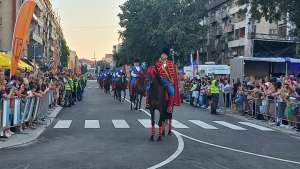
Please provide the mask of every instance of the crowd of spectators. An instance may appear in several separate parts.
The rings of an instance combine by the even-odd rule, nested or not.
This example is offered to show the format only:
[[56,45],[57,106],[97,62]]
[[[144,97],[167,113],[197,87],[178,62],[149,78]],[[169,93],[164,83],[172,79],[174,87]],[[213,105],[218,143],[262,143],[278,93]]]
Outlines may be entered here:
[[[70,71],[69,70],[65,70],[53,76],[50,72],[46,72],[36,71],[37,72],[20,71],[14,76],[10,76],[9,71],[1,70],[0,68],[0,118],[2,118],[3,108],[3,100],[8,99],[21,98],[22,101],[25,102],[27,98],[34,97],[41,97],[48,96],[48,92],[52,90],[53,98],[53,104],[48,107],[63,106],[69,106],[73,105],[77,101],[81,101],[83,91],[85,87],[87,78],[77,76]],[[65,88],[67,84],[70,88],[70,95],[66,96],[66,92]],[[10,133],[6,133],[6,135],[10,135],[15,134],[10,130],[6,130]],[[72,103],[67,105],[66,104],[67,102]],[[72,102],[69,101],[72,100]]]
[[224,108],[233,112],[237,112],[243,115],[251,116],[258,119],[267,121],[275,125],[300,130],[300,113],[299,109],[300,105],[300,76],[288,75],[290,76],[270,77],[260,78],[252,76],[246,77],[242,80],[230,81],[229,77],[224,76],[214,77],[210,77],[196,78],[191,79],[183,76],[180,82],[180,88],[182,99],[188,102],[192,106],[204,109],[210,109],[211,101],[211,95],[209,89],[212,79],[216,79],[217,80],[220,93],[219,98],[219,108]]

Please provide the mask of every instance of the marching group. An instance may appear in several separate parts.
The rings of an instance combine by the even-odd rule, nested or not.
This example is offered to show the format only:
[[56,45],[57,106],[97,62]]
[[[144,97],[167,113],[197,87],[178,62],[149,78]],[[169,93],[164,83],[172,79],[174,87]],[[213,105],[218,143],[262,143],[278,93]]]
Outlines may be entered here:
[[[257,119],[266,120],[275,125],[295,129],[299,131],[300,127],[300,76],[290,75],[289,76],[271,77],[258,78],[253,76],[247,77],[242,81],[238,79],[235,81],[230,82],[230,78],[221,76],[214,79],[211,77],[196,78],[190,79],[185,76],[181,79],[180,86],[181,95],[183,100],[189,101],[190,105],[203,108],[204,109],[212,109],[213,114],[217,104],[219,108],[231,109],[234,112],[238,112],[242,115],[249,115]],[[217,81],[217,91],[213,86]]]
[[10,105],[12,111],[14,109],[13,102],[14,98],[21,98],[21,104],[25,105],[26,99],[34,97],[47,97],[51,90],[51,96],[53,101],[49,107],[62,106],[69,106],[74,105],[76,101],[81,101],[83,92],[86,85],[87,79],[85,76],[78,76],[72,73],[72,71],[65,70],[61,72],[56,75],[52,75],[50,72],[46,72],[36,71],[37,72],[22,71],[18,72],[18,74],[14,76],[10,76],[9,71],[5,70],[0,70],[0,125],[1,123],[0,131],[4,137],[8,137],[15,133],[13,131],[18,127],[27,128],[29,124],[22,124],[22,126],[14,126],[12,121],[14,113],[9,114],[9,127],[5,126],[2,126],[3,119],[4,107],[3,101],[6,99],[10,100],[11,104]]

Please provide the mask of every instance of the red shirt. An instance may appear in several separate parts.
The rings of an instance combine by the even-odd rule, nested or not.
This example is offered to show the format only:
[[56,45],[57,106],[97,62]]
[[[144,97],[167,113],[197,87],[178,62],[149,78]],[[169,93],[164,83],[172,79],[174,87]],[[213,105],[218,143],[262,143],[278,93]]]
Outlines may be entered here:
[[173,83],[176,78],[176,74],[175,74],[176,72],[175,67],[172,61],[167,59],[166,64],[164,68],[164,62],[161,60],[159,60],[156,64],[156,68],[157,68],[162,78],[172,78],[170,79],[171,81],[172,79]]

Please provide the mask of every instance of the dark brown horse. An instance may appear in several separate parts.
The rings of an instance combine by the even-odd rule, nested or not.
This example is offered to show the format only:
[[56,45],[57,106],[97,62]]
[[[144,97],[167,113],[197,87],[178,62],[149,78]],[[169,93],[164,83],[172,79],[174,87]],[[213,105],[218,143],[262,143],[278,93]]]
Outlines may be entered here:
[[[122,74],[122,76],[116,80],[116,84],[114,85],[116,85],[114,91],[114,98],[118,100],[120,101],[118,102],[124,102],[126,97],[126,93],[128,82],[125,74]],[[123,98],[122,97],[122,92],[124,93]]]
[[142,98],[143,98],[145,91],[145,77],[144,75],[140,73],[137,78],[136,82],[134,86],[131,90],[132,90],[130,99],[131,103],[131,109],[132,111],[134,106],[135,106],[135,110],[141,109]]
[[107,77],[105,77],[104,82],[104,90],[106,94],[110,94],[110,89],[112,81],[112,76],[111,75],[107,75]]
[[159,135],[157,141],[161,141],[163,136],[165,135],[165,127],[168,124],[169,131],[168,134],[171,134],[172,123],[172,113],[167,113],[168,102],[166,99],[166,94],[167,90],[166,89],[163,85],[160,76],[158,72],[154,67],[150,67],[147,71],[146,76],[146,82],[150,87],[148,94],[149,103],[150,107],[149,108],[151,116],[151,127],[152,125],[151,131],[151,135],[150,140],[152,141],[154,140],[155,132],[155,110],[159,110],[159,119],[158,123],[159,127]]

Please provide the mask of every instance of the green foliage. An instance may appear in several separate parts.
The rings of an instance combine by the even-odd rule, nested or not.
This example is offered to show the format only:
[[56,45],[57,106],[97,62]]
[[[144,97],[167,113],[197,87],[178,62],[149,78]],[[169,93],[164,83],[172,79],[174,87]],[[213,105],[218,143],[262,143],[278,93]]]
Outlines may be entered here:
[[173,48],[178,56],[176,60],[181,62],[179,63],[184,63],[188,61],[188,56],[192,50],[199,49],[203,38],[201,37],[206,37],[207,33],[207,27],[200,23],[207,14],[207,11],[205,7],[207,0],[128,0],[121,6],[120,6],[122,13],[119,14],[121,30],[120,33],[123,43],[119,53],[115,57],[119,64],[126,63],[131,63],[136,57],[144,61],[151,62],[155,61],[159,55],[162,48],[168,47],[169,48]]
[[247,4],[251,6],[250,11],[251,14],[253,18],[259,21],[263,16],[267,21],[271,22],[275,22],[281,20],[283,19],[281,18],[288,18],[290,22],[294,24],[296,27],[295,31],[294,29],[294,34],[300,37],[300,1],[298,0],[238,0],[237,3],[239,5]]
[[62,37],[60,40],[60,45],[61,43],[60,50],[60,65],[64,67],[67,67],[68,66],[68,62],[70,53],[70,50],[68,46],[67,45],[66,40]]

